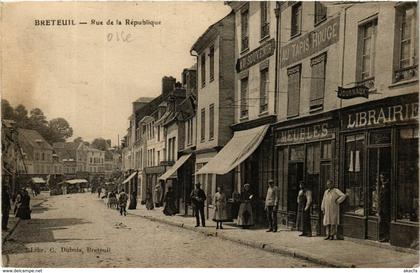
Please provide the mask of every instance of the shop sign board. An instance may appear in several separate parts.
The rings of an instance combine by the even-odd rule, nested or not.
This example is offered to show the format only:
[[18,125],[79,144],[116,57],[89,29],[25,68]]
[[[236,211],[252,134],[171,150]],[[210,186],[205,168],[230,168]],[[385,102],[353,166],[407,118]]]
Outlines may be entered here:
[[339,16],[337,16],[319,26],[312,31],[293,41],[286,45],[281,48],[281,69],[289,65],[299,61],[316,53],[335,43],[339,40],[339,34],[340,20]]
[[278,145],[303,143],[316,140],[329,139],[335,137],[335,127],[331,121],[324,121],[326,122],[316,123],[309,125],[293,128],[285,130],[281,130],[277,132],[276,143]]
[[369,98],[369,88],[363,85],[359,85],[354,87],[348,88],[344,88],[339,86],[337,94],[338,98],[345,99],[349,99],[359,97]]
[[342,117],[342,129],[356,129],[360,128],[376,126],[387,125],[404,122],[414,121],[418,120],[418,110],[419,102],[412,102],[410,103],[400,103],[392,105],[386,106],[377,106],[370,109],[363,110],[359,111],[355,111],[347,113]]
[[271,39],[256,49],[247,54],[239,59],[238,60],[236,65],[236,69],[238,73],[258,63],[274,54],[275,48],[275,40]]

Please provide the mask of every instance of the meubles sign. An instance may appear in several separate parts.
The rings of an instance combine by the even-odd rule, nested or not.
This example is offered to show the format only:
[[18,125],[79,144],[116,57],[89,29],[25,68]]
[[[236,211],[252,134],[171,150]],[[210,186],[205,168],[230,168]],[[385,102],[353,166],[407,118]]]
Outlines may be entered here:
[[338,16],[320,25],[314,30],[304,35],[298,39],[292,42],[281,48],[281,66],[282,68],[287,66],[311,55],[337,42],[339,38],[339,29],[340,19]]

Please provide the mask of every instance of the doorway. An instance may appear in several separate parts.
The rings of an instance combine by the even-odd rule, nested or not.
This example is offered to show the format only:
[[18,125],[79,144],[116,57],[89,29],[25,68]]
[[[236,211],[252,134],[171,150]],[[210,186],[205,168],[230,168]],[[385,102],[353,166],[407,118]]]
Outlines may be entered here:
[[391,153],[391,147],[376,147],[368,149],[368,199],[367,197],[368,203],[367,212],[368,216],[367,225],[367,232],[366,236],[368,239],[377,240],[383,239],[385,240],[389,239],[389,231],[391,218],[390,215],[391,210],[390,187]]
[[303,176],[304,172],[304,166],[303,162],[292,162],[288,164],[288,195],[287,200],[288,220],[289,224],[287,225],[295,226],[296,222],[297,210],[297,198],[299,190],[299,182],[304,180]]

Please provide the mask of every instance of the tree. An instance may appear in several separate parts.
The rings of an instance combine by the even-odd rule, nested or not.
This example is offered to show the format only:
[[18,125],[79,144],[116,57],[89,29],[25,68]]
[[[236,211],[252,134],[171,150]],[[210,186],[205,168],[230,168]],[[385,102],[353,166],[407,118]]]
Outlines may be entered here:
[[106,140],[102,138],[97,138],[93,140],[91,144],[91,147],[104,151],[106,151],[108,149],[108,145]]
[[78,137],[73,140],[74,143],[79,143],[84,142],[82,138],[83,137]]
[[22,128],[26,128],[28,127],[30,122],[29,123],[28,111],[24,105],[20,104],[14,109],[15,115],[15,119],[17,123],[18,127]]
[[1,101],[1,108],[2,118],[4,119],[8,119],[15,120],[15,115],[13,107],[10,104],[7,100],[3,99]]
[[49,141],[50,143],[59,142],[65,141],[65,140],[73,135],[73,130],[70,126],[68,122],[63,118],[57,118],[50,120],[48,123],[49,130],[48,135]]

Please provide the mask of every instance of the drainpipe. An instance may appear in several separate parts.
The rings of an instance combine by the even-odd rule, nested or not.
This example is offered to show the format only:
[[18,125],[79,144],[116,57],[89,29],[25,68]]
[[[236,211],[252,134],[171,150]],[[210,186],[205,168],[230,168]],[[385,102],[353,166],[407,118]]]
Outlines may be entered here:
[[[197,124],[198,124],[197,118],[197,114],[198,108],[197,110],[198,104],[198,83],[199,85],[198,78],[198,54],[192,49],[190,50],[190,54],[192,57],[196,57],[196,66],[197,64],[196,71],[196,87],[197,93],[196,104],[197,102],[196,109],[196,116],[195,114],[196,121],[195,132],[196,130],[195,139],[195,144],[197,147],[197,128],[198,128]],[[185,214],[188,214],[188,207],[186,203],[185,204]],[[191,193],[185,193],[184,200],[186,200],[188,195]],[[194,173],[194,181],[196,180],[196,176]],[[196,185],[192,185],[193,190],[195,186]],[[195,171],[195,161],[194,164],[194,168],[193,168]],[[192,126],[194,126],[194,124],[192,121]],[[193,54],[193,50],[195,53],[197,54]],[[194,156],[196,156],[195,154]]]

